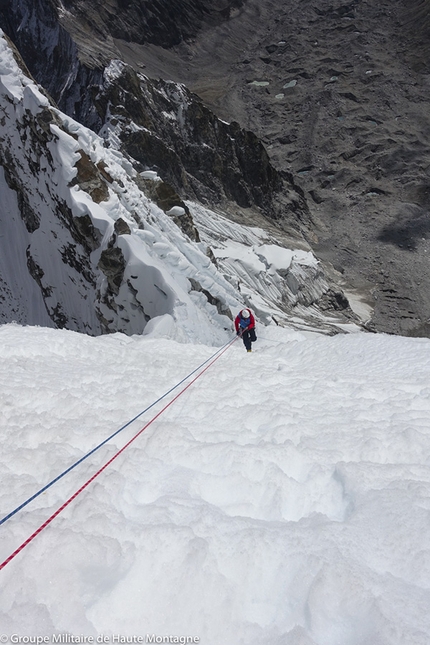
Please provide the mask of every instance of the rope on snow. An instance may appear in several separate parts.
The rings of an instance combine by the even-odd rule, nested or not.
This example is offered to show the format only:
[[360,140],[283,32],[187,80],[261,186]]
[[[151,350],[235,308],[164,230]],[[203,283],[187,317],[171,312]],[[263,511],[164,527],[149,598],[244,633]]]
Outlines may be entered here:
[[93,454],[104,445],[148,411],[177,388],[218,354],[225,348],[234,342],[235,338],[233,341],[229,341],[219,349],[210,357],[155,401],[129,421],[79,459],[47,484],[40,489],[12,511],[0,520],[0,526],[20,511],[31,502],[57,482],[81,463]]
[[[212,361],[196,376],[168,403],[163,408],[120,449],[89,479],[71,496],[10,555],[0,565],[0,571],[10,562],[29,544],[68,506],[77,498],[79,494],[85,490],[111,463],[121,454],[169,407],[199,378],[217,361],[238,338],[237,336],[222,347],[211,357],[200,366],[201,367],[210,361]],[[189,376],[194,373],[201,368],[196,368]],[[169,392],[178,387],[179,383],[169,391]],[[187,376],[181,383],[188,378]],[[60,479],[58,478],[51,483]],[[114,434],[118,434],[119,430]],[[162,398],[169,393],[166,393]]]

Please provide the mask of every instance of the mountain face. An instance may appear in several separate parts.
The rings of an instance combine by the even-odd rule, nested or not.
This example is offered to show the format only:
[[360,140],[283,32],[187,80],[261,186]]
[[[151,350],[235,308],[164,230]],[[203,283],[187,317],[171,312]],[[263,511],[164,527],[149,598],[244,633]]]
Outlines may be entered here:
[[187,40],[194,38],[203,27],[214,26],[228,19],[243,4],[243,0],[183,0],[180,4],[174,0],[115,0],[109,3],[98,0],[90,4],[83,0],[67,0],[62,3],[62,9],[73,16],[72,24],[77,22],[91,33],[97,32],[104,40],[109,36],[138,44],[153,43],[159,46],[169,48]]
[[302,189],[312,219],[313,247],[319,258],[331,262],[342,275],[347,285],[359,290],[373,308],[372,325],[375,330],[406,334],[427,335],[429,314],[428,223],[428,90],[430,4],[424,1],[332,2],[322,8],[318,2],[291,0],[282,4],[269,0],[258,2],[248,0],[235,18],[174,49],[175,56],[149,44],[143,48],[117,41],[127,61],[145,62],[148,74],[162,74],[185,83],[224,119],[234,119],[260,137],[276,170],[291,172]]
[[[125,29],[111,19],[113,15],[124,8],[116,5],[108,10],[91,3],[69,3],[56,9],[54,5],[43,6],[24,1],[17,8],[10,4],[1,17],[31,72],[64,112],[97,132],[107,132],[113,120],[121,131],[119,136],[121,149],[146,167],[161,169],[164,178],[186,197],[193,197],[213,204],[224,200],[231,201],[244,208],[256,206],[273,219],[285,220],[284,211],[297,211],[298,217],[293,216],[285,226],[299,227],[299,222],[308,218],[308,209],[301,193],[294,184],[290,175],[282,176],[270,163],[266,150],[253,132],[221,121],[184,87],[161,80],[152,80],[126,65],[113,80],[104,73],[113,57],[122,58],[113,41]],[[169,46],[198,30],[204,16],[210,21],[228,16],[236,3],[206,6],[199,2],[182,4],[176,29],[171,33],[168,6],[164,5],[162,16],[167,15],[164,30],[170,35]],[[148,17],[148,4],[154,13],[158,13],[153,3],[127,3],[124,21],[131,21],[140,10],[139,23],[143,32],[137,42],[155,42],[160,32],[160,25]],[[163,47],[168,41],[163,37],[160,42]],[[95,39],[91,35],[90,24],[95,32]],[[131,41],[136,27],[128,35]]]
[[260,137],[276,170],[291,172],[302,191],[310,214],[313,248],[320,259],[331,262],[342,275],[347,285],[360,291],[372,308],[372,329],[401,334],[428,335],[430,273],[428,260],[429,204],[428,159],[430,124],[428,109],[429,83],[429,45],[430,3],[422,0],[402,1],[394,0],[319,3],[311,0],[280,2],[247,0],[237,17],[174,49],[175,56],[151,45],[139,47],[117,42],[127,60],[143,61],[149,74],[163,74],[185,83],[224,119],[234,119]]
[[[182,199],[171,184],[163,180],[154,169],[148,170],[139,159],[140,149],[132,134],[147,133],[151,120],[136,108],[139,91],[146,91],[146,101],[153,100],[148,86],[160,102],[181,114],[185,124],[190,94],[177,84],[161,84],[156,91],[144,76],[139,77],[118,59],[104,69],[95,106],[107,116],[99,135],[60,111],[45,92],[34,82],[16,49],[3,36],[0,51],[0,105],[2,116],[2,138],[0,150],[2,203],[1,207],[0,268],[1,320],[60,327],[95,334],[119,331],[130,334],[143,333],[151,319],[165,317],[164,327],[179,340],[222,343],[231,332],[233,315],[245,304],[253,308],[261,322],[286,323],[294,310],[296,321],[333,332],[354,315],[332,286],[310,251],[300,246],[293,251],[280,247],[276,238],[262,229],[231,223],[219,212],[213,212],[200,202]],[[184,171],[184,176],[194,196],[202,189],[219,201],[227,202],[223,182],[206,187]],[[181,175],[169,158],[169,147],[159,146],[181,187]],[[122,142],[131,138],[137,154],[132,158]],[[124,110],[111,106],[111,97],[120,95]],[[333,302],[340,315],[327,319]],[[130,81],[138,83],[135,94],[130,93]],[[153,118],[156,122],[157,107],[153,107]],[[170,148],[170,156],[175,160],[174,147]],[[243,136],[236,125],[237,139]],[[257,141],[257,150],[265,151]]]
[[[352,92],[340,85],[355,78],[338,53],[338,63],[328,61],[330,52],[380,15],[364,3],[334,6],[327,13],[312,3],[290,3],[275,7],[274,3],[185,2],[176,16],[176,3],[3,2],[0,8],[1,23],[39,85],[46,89],[49,115],[34,116],[19,130],[22,142],[42,126],[52,134],[53,114],[60,124],[56,126],[79,140],[67,190],[84,190],[109,223],[102,231],[95,224],[91,207],[82,220],[72,215],[61,216],[70,238],[58,252],[63,264],[87,268],[58,291],[39,257],[46,255],[41,242],[34,257],[27,238],[21,243],[23,273],[38,295],[39,318],[48,318],[53,324],[95,333],[119,330],[139,334],[154,315],[177,315],[175,295],[166,306],[153,310],[127,277],[128,255],[120,245],[129,233],[132,238],[149,222],[141,215],[140,209],[128,204],[121,216],[106,205],[112,198],[124,201],[123,183],[131,186],[124,192],[137,193],[148,210],[168,216],[171,243],[195,245],[219,275],[217,288],[190,268],[184,293],[196,293],[228,321],[244,300],[266,322],[273,316],[281,323],[296,318],[320,327],[358,319],[349,306],[350,302],[362,321],[373,315],[368,327],[397,333],[426,334],[426,283],[424,177],[418,191],[422,200],[402,201],[404,194],[398,189],[403,166],[380,175],[368,158],[373,148],[389,161],[390,150],[383,150],[384,127],[378,135],[380,143],[372,143],[381,123],[367,105],[369,115],[361,114],[361,76]],[[22,158],[11,155],[12,138],[2,140],[4,191],[16,191],[15,221],[23,221],[30,241],[38,229],[32,230],[38,209],[32,204],[32,194],[39,179],[40,158],[30,169],[37,181],[22,181]],[[17,285],[2,275],[9,297],[3,300],[2,320],[21,318],[11,315],[17,301]],[[63,313],[67,289],[78,290],[77,302],[92,302],[91,314],[83,316],[81,306]],[[367,101],[380,93],[374,70],[364,70]],[[417,166],[424,168],[426,147],[418,144],[410,149]],[[127,176],[116,179],[111,167],[116,154]],[[62,207],[56,197],[46,210],[57,217]],[[412,221],[392,218],[395,205]],[[414,232],[415,248],[398,242]],[[288,252],[275,262],[271,246]],[[191,267],[203,270],[204,260],[191,260]],[[74,258],[64,253],[64,246],[75,246]],[[24,321],[31,322],[30,308],[27,303]],[[6,208],[3,218],[10,228],[10,212]],[[47,192],[55,193],[45,172]],[[319,46],[309,42],[318,30]],[[239,253],[234,244],[244,245],[248,251]],[[47,305],[47,293],[59,295]],[[320,261],[308,262],[313,250]],[[231,324],[218,319],[220,330]],[[83,142],[96,137],[89,148]],[[52,145],[49,137],[40,146]]]

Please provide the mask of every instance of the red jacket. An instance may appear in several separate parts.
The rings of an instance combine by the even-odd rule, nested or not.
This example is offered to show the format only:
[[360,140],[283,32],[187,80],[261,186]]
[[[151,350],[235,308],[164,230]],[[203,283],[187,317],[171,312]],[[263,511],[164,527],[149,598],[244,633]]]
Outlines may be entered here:
[[240,321],[243,320],[249,321],[248,324],[247,329],[251,329],[255,327],[255,319],[251,311],[247,310],[250,312],[250,317],[247,319],[242,318],[241,312],[238,314],[235,320],[235,326],[236,332],[239,331],[240,327]]

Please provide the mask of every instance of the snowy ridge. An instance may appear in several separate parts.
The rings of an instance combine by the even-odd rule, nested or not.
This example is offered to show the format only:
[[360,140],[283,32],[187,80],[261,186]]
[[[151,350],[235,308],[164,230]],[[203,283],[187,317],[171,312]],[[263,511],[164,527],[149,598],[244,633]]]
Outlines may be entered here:
[[[428,526],[430,486],[428,417],[430,413],[430,349],[429,340],[358,334],[327,337],[290,331],[273,326],[264,329],[254,354],[248,355],[237,342],[220,360],[79,498],[2,571],[0,618],[3,634],[17,634],[107,636],[191,635],[207,645],[298,645],[427,645],[430,637],[429,603],[430,573]],[[3,325],[0,329],[1,466],[3,477],[0,505],[5,514],[214,353],[211,347],[181,344],[155,335],[128,337],[118,334],[93,338],[68,331]],[[4,559],[149,419],[141,419],[3,526],[0,555]]]

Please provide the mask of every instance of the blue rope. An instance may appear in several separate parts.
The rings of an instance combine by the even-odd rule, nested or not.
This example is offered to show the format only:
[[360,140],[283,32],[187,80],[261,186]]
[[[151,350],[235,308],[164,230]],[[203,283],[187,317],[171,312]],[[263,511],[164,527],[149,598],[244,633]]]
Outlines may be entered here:
[[226,343],[221,347],[210,357],[201,364],[164,394],[142,411],[103,441],[87,453],[59,475],[52,480],[42,488],[17,507],[7,515],[0,520],[0,526],[12,517],[49,488],[95,452],[132,423],[153,407],[172,392],[219,353],[231,343],[232,343],[237,339],[235,338]]

